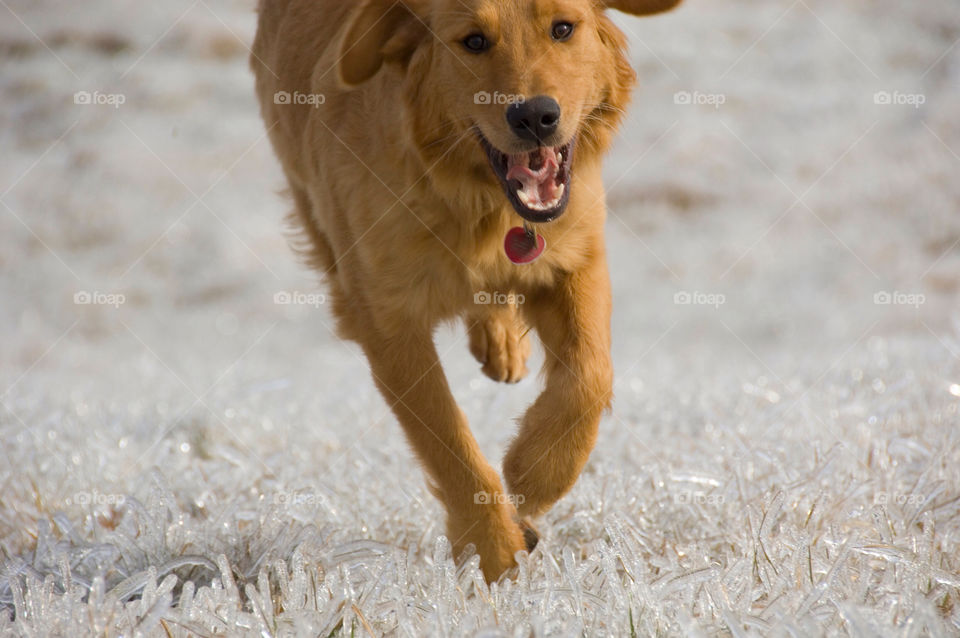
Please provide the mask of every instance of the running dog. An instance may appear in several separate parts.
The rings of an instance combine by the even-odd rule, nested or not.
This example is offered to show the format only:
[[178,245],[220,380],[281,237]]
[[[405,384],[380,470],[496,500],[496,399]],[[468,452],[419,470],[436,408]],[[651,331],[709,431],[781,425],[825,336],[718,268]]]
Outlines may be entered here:
[[[611,294],[604,244],[605,197],[601,176],[602,158],[621,119],[636,77],[625,55],[625,39],[606,11],[648,15],[674,8],[678,0],[260,0],[258,29],[251,57],[262,114],[294,200],[293,220],[302,233],[308,262],[325,276],[340,335],[362,346],[379,389],[396,416],[447,513],[447,532],[457,557],[471,543],[477,550],[486,579],[493,581],[515,564],[515,553],[537,544],[532,522],[573,487],[597,439],[599,419],[613,397],[610,345]],[[528,330],[534,329],[545,351],[543,392],[526,412],[502,465],[506,487],[482,454],[444,376],[432,338],[438,322],[464,320],[472,353],[493,380],[515,383],[527,373]]]

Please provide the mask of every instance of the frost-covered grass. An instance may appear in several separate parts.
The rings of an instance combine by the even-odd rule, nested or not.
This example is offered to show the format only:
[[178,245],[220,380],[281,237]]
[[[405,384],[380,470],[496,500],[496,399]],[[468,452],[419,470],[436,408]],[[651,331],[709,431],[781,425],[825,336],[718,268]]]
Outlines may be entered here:
[[[257,114],[244,47],[254,32],[253,2],[67,3],[9,0],[0,9],[0,140],[0,561],[0,633],[15,635],[731,635],[955,635],[960,633],[960,185],[960,8],[953,2],[695,1],[671,17],[624,21],[641,81],[629,121],[608,165],[617,399],[578,486],[539,523],[544,538],[513,579],[487,587],[473,560],[453,561],[443,534],[442,515],[355,347],[335,340],[324,304],[275,304],[277,292],[322,293],[310,273],[296,264],[282,235],[282,183]],[[500,459],[516,418],[537,394],[538,379],[501,387],[482,377],[458,330],[437,335],[450,382],[489,458]],[[74,105],[77,90],[125,96],[121,107]],[[876,104],[877,92],[925,102],[921,106]],[[676,104],[677,92],[723,104]],[[78,292],[103,303],[76,304]]]

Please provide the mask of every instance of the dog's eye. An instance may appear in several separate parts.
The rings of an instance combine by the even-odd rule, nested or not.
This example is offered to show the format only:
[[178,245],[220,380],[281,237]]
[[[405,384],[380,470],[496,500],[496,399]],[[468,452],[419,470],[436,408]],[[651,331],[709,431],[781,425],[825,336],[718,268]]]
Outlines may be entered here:
[[480,53],[487,50],[490,45],[489,41],[481,34],[475,33],[466,37],[462,42],[463,46],[469,51],[473,53]]
[[551,35],[554,40],[562,42],[567,40],[572,36],[574,29],[574,25],[568,22],[564,22],[560,21],[553,24],[551,31]]

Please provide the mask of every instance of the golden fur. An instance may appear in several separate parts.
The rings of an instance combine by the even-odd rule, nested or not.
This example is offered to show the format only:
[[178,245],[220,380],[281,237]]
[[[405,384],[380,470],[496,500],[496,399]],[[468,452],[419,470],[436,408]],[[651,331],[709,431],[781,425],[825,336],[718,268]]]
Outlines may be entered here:
[[[527,520],[543,513],[573,486],[595,443],[600,416],[611,400],[610,321],[611,301],[603,235],[605,208],[600,161],[627,103],[635,77],[624,55],[624,37],[604,13],[608,7],[639,15],[668,10],[680,0],[367,0],[262,0],[252,60],[263,116],[295,200],[294,219],[305,235],[309,262],[326,276],[340,334],[359,343],[369,359],[375,382],[394,412],[447,511],[447,530],[456,556],[471,542],[477,549],[485,576],[491,581],[515,564],[514,553],[534,545],[536,537]],[[477,92],[552,96],[562,107],[559,135],[577,137],[568,207],[557,220],[536,227],[549,246],[536,263],[517,267],[505,257],[503,243],[507,231],[521,222],[498,183],[476,135],[478,130],[502,152],[522,152],[504,119],[504,104],[476,102]],[[447,384],[431,337],[437,322],[464,318],[472,351],[493,379],[515,382],[526,373],[527,325],[534,329],[545,347],[545,389],[524,416],[504,461],[505,490],[498,475],[482,455]],[[523,294],[521,305],[475,304],[479,291]],[[460,41],[477,28],[494,44],[482,56],[466,51]],[[569,42],[551,41],[551,24],[561,18],[577,25]],[[279,93],[321,96],[323,103],[281,103]]]

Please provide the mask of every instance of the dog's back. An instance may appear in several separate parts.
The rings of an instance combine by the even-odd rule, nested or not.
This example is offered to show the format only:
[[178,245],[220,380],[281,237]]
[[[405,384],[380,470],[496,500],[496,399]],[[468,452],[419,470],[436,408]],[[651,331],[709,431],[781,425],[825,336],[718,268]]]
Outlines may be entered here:
[[336,62],[338,31],[354,6],[351,2],[323,0],[259,0],[259,25],[251,51],[250,63],[256,79],[256,89],[267,130],[285,172],[295,204],[289,219],[292,229],[296,234],[294,246],[308,265],[327,275],[334,275],[336,259],[328,238],[321,229],[304,182],[310,180],[302,167],[309,149],[304,142],[310,137],[304,135],[311,108],[290,108],[277,97],[310,90],[313,76],[317,66],[327,59],[330,75]]
[[275,99],[278,94],[310,91],[314,70],[328,60],[331,78],[335,70],[338,32],[354,7],[352,2],[321,0],[261,0],[259,6],[259,27],[252,48],[251,63],[256,79],[256,88],[261,104],[262,114],[275,144],[283,146],[287,152],[278,153],[289,174],[295,167],[290,165],[291,152],[299,159],[304,128],[310,109],[290,109],[281,118],[277,107],[284,106]]

